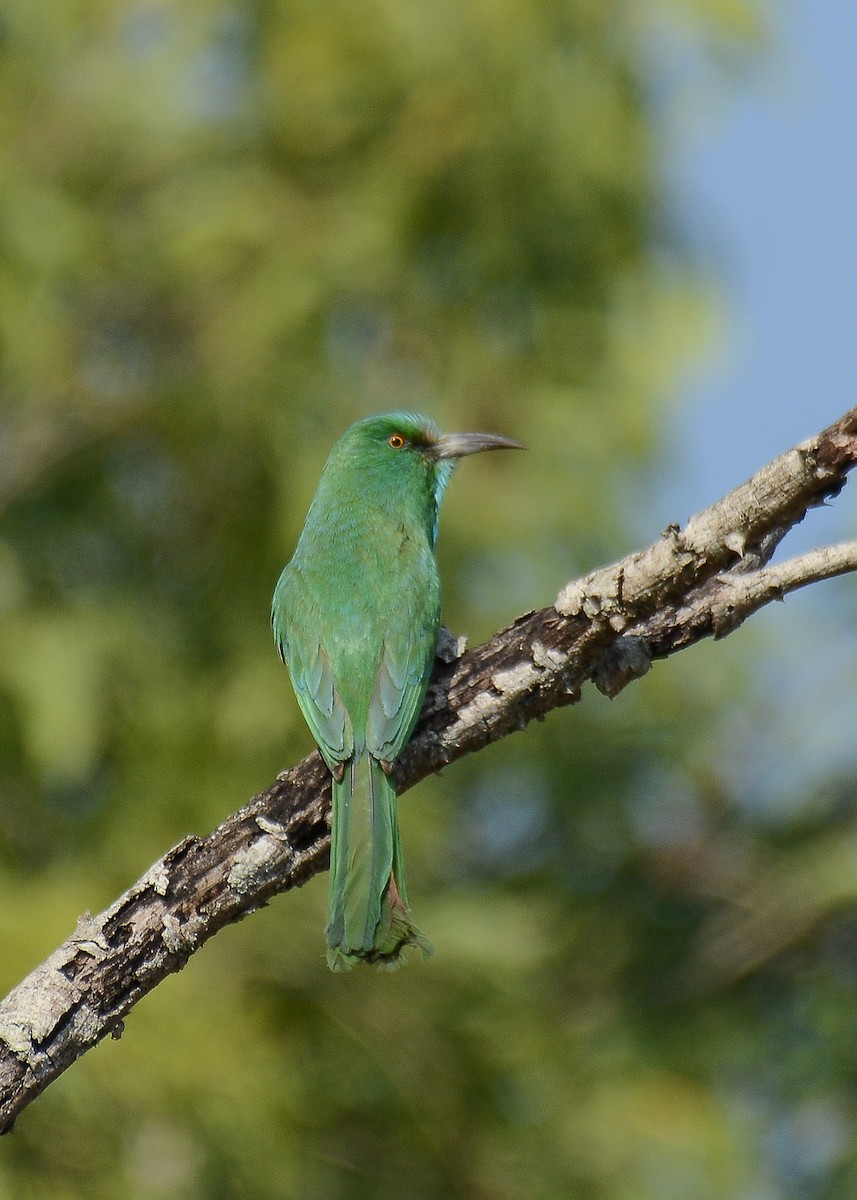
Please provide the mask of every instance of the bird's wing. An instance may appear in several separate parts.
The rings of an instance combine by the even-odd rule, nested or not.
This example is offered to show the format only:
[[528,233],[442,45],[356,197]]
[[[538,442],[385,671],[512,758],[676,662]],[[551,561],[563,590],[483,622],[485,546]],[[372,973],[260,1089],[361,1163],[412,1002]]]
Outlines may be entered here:
[[336,686],[329,658],[317,640],[303,638],[291,625],[287,616],[288,608],[278,601],[280,596],[276,592],[272,614],[272,623],[274,638],[281,657],[288,667],[298,704],[323,757],[329,766],[349,759],[353,749],[353,736],[351,723]]
[[322,754],[329,765],[347,760],[352,753],[353,743],[351,723],[344,705],[335,685],[330,660],[320,645],[316,643],[302,648],[292,647],[287,660],[298,704]]
[[436,622],[429,622],[407,639],[385,639],[368,713],[366,741],[370,753],[376,758],[391,761],[397,757],[409,738],[420,711],[427,687],[436,645]]

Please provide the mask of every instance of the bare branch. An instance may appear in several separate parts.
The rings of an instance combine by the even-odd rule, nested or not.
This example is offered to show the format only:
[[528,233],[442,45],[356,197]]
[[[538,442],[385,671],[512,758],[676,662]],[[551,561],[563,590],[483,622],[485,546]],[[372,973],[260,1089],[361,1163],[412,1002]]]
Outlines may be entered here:
[[[776,566],[767,565],[776,546],[808,509],[838,494],[857,459],[857,409],[853,409],[825,431],[783,455],[681,528],[670,526],[653,546],[564,587],[555,605],[521,617],[487,643],[437,667],[418,729],[396,769],[400,790],[554,709],[575,701],[587,679],[611,696],[647,670],[650,664],[708,636],[723,637],[762,606],[805,584],[857,568],[855,543],[819,550]],[[185,838],[101,915],[83,917],[73,935],[0,1003],[0,1128],[8,1130],[21,1110],[88,1048],[108,1034],[119,1036],[123,1019],[138,1000],[186,962],[218,930],[326,868],[329,859],[329,778],[317,753],[289,770],[206,838]]]
[[763,568],[748,574],[724,577],[729,606],[744,618],[772,599],[782,599],[789,593],[809,584],[857,570],[857,540],[828,547],[821,547],[776,565]]

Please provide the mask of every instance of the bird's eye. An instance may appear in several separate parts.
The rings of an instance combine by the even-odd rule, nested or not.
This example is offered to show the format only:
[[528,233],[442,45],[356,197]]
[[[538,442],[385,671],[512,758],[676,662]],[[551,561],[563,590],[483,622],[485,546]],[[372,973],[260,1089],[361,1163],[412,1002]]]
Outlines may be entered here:
[[392,433],[387,439],[387,443],[392,449],[397,450],[404,448],[406,441],[405,437],[399,433]]

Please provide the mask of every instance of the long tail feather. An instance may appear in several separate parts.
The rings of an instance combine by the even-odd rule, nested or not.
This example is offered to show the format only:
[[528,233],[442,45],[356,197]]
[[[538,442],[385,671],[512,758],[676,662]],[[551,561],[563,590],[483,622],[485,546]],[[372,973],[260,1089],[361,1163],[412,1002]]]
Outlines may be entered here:
[[394,786],[376,760],[366,755],[349,763],[341,781],[333,780],[333,807],[329,917],[327,929],[328,965],[335,971],[349,970],[355,962],[376,963],[389,969],[401,964],[406,947],[415,946],[427,957],[434,949],[412,921],[405,886],[397,817],[397,800]]

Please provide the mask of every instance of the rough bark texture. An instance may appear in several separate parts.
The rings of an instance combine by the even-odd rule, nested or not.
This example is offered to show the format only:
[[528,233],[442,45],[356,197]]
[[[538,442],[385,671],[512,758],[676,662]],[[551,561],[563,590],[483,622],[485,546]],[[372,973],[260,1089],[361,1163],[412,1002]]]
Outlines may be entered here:
[[[459,646],[438,663],[419,726],[397,769],[399,788],[405,791],[425,775],[518,729],[552,709],[575,702],[588,679],[611,697],[647,671],[653,659],[665,657],[707,636],[724,637],[760,607],[810,582],[857,569],[857,542],[821,549],[775,566],[767,565],[776,547],[807,510],[838,494],[857,459],[857,408],[820,434],[782,455],[720,501],[693,517],[683,529],[671,525],[651,547],[567,585],[551,607],[524,615],[490,641],[464,654]],[[205,838],[188,837],[170,850],[102,914],[82,916],[73,935],[0,1003],[0,1131],[8,1131],[20,1111],[86,1050],[107,1035],[120,1036],[123,1018],[140,998],[187,961],[217,930],[328,867],[330,780],[317,753],[286,772]]]

